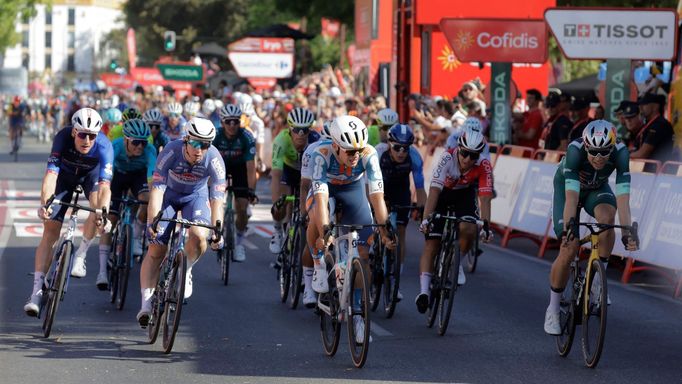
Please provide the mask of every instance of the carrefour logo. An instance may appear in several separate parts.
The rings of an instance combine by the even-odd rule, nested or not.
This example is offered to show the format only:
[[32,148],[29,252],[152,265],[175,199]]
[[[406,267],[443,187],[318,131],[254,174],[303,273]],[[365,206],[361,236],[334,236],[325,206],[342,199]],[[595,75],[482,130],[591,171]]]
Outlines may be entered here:
[[563,36],[567,38],[629,38],[634,39],[638,38],[647,39],[663,39],[666,32],[670,26],[664,25],[635,25],[613,24],[564,24],[563,29]]

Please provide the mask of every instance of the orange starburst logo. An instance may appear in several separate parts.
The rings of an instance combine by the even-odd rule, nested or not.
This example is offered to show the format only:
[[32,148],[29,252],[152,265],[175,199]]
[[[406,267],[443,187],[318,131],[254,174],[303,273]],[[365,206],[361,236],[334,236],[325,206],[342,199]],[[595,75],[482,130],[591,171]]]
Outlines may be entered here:
[[473,37],[470,32],[460,31],[456,34],[456,39],[452,42],[455,44],[457,51],[465,51],[469,49],[473,45],[474,41]]
[[456,58],[453,51],[451,50],[449,46],[445,45],[441,52],[441,56],[438,57],[438,59],[441,63],[443,70],[451,72],[461,64]]

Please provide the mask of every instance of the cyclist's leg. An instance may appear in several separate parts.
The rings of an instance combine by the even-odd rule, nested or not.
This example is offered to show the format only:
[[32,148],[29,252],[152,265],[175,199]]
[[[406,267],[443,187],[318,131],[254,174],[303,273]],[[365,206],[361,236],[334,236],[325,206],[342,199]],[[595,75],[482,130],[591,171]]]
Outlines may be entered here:
[[[478,205],[477,189],[472,187],[454,191],[457,197],[452,199],[453,202],[456,208],[455,212],[458,217],[469,216],[479,218],[477,203]],[[459,225],[459,240],[461,253],[466,254],[472,246],[475,240],[477,229],[476,224],[461,222]]]
[[[608,224],[614,225],[615,221],[617,203],[616,198],[609,185],[605,183],[602,187],[589,193],[585,200],[585,209],[588,214],[596,219],[597,223]],[[613,229],[603,232],[599,236],[599,257],[605,261],[609,258],[613,249],[615,241],[615,231]]]
[[[106,276],[106,268],[110,252],[112,237],[109,232],[106,232],[101,235],[98,248],[99,256],[99,268],[98,279],[103,276]],[[115,198],[120,198],[123,194],[126,175],[114,171],[114,174],[110,186],[111,192],[111,196]],[[118,219],[118,214],[109,214],[107,219],[111,221],[111,226],[113,229],[117,225]],[[111,201],[109,208],[110,212],[118,210],[119,208],[118,204]],[[125,190],[127,193],[127,188]]]
[[[75,277],[84,277],[86,274],[85,261],[89,247],[95,239],[96,223],[97,214],[90,212],[83,226],[83,236],[80,244],[75,254],[73,266],[70,274]],[[99,196],[97,184],[98,174],[97,175],[98,168],[96,168],[81,178],[80,182],[84,191],[83,196],[87,196],[89,201],[90,208],[98,208],[98,204]]]
[[[192,267],[204,253],[207,248],[207,241],[209,234],[209,230],[201,227],[191,227],[188,231],[189,236],[185,245],[185,249],[188,259],[188,272]],[[211,210],[208,194],[200,194],[197,196],[191,196],[193,199],[185,203],[182,208],[182,217],[191,221],[201,222],[207,224],[211,224]]]
[[241,247],[241,243],[247,228],[248,222],[247,208],[249,203],[248,198],[249,196],[247,190],[240,190],[243,188],[248,188],[248,178],[246,164],[242,164],[236,165],[228,171],[232,176],[232,183],[234,187],[240,189],[234,192],[235,200],[235,227],[237,232],[236,237],[236,245]]
[[[147,220],[147,211],[145,206],[139,206],[137,209],[137,213],[133,222],[134,240],[133,253],[135,256],[142,255],[142,240],[145,228],[145,224]],[[139,200],[145,201],[149,201],[149,187],[147,178],[146,169],[140,171],[135,173],[130,188],[131,193]]]

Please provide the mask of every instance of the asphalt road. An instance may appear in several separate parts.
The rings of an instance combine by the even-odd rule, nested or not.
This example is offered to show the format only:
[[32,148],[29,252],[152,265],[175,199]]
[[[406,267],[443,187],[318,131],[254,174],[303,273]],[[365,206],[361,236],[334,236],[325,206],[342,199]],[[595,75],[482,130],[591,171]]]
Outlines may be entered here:
[[[121,312],[108,303],[108,294],[96,290],[97,248],[92,246],[88,254],[88,275],[82,279],[72,279],[70,289],[60,309],[50,339],[42,339],[40,321],[26,316],[22,309],[32,286],[33,258],[40,226],[34,212],[49,147],[28,143],[18,163],[11,163],[6,151],[0,155],[0,364],[0,383],[84,383],[88,382],[135,383],[316,383],[357,381],[408,382],[533,383],[617,382],[622,383],[682,383],[682,302],[655,290],[623,285],[613,278],[608,282],[613,304],[609,307],[607,339],[600,365],[595,371],[583,366],[579,341],[566,359],[556,353],[554,338],[544,334],[542,326],[547,300],[549,263],[517,251],[522,249],[531,255],[535,249],[520,241],[515,244],[517,252],[493,246],[486,247],[477,271],[457,294],[450,327],[444,338],[428,327],[412,301],[418,291],[417,259],[424,242],[412,225],[408,233],[408,259],[402,284],[405,300],[399,304],[394,318],[386,320],[380,312],[373,316],[372,328],[373,340],[365,368],[353,369],[344,328],[338,354],[330,359],[323,354],[319,331],[319,319],[309,310],[292,310],[278,301],[278,284],[269,263],[274,259],[267,249],[267,221],[268,209],[264,204],[256,209],[246,263],[233,265],[230,286],[222,287],[215,255],[209,251],[194,269],[194,295],[183,311],[181,325],[172,354],[164,356],[159,345],[147,345],[145,333],[134,319],[139,306],[138,268],[133,273],[127,304]],[[266,197],[267,181],[259,184],[259,193]]]

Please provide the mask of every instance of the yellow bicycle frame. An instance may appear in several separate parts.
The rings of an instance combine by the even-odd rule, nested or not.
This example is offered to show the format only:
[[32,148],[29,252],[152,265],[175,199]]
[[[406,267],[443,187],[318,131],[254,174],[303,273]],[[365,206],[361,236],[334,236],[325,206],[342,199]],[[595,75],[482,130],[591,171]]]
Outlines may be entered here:
[[590,233],[580,240],[580,245],[591,243],[591,248],[590,255],[588,259],[587,264],[585,279],[585,283],[583,287],[583,315],[587,315],[589,308],[589,299],[590,289],[589,289],[591,281],[591,274],[592,264],[594,260],[599,260],[599,235]]

